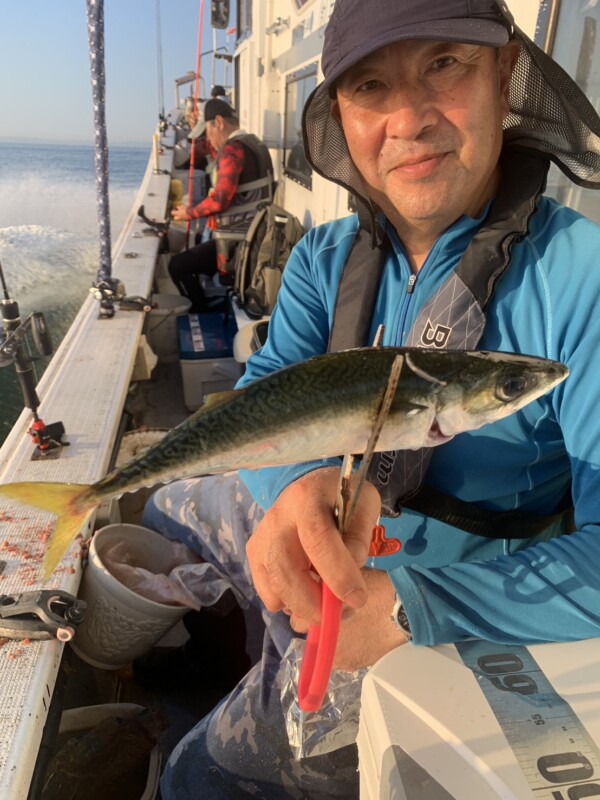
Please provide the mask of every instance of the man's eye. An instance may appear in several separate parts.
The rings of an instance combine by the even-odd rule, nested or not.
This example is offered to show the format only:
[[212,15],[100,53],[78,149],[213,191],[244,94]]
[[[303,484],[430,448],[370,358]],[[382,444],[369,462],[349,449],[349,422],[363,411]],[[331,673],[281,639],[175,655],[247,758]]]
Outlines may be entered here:
[[438,72],[443,70],[455,64],[457,60],[451,56],[447,56],[435,60],[432,65],[432,70]]
[[362,92],[368,92],[373,91],[381,86],[380,81],[374,79],[370,79],[360,83],[357,87],[357,91]]

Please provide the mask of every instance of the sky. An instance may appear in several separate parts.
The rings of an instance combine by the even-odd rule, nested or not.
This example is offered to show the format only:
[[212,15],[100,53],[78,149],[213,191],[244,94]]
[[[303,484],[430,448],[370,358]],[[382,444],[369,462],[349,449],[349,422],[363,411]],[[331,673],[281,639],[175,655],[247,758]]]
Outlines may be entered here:
[[[86,9],[86,0],[0,0],[0,140],[93,144],[94,139]],[[146,145],[156,126],[159,109],[157,42],[157,0],[104,0],[107,132],[109,145]],[[174,79],[196,68],[200,0],[159,0],[164,84],[165,111],[175,106]],[[204,0],[203,51],[212,50],[213,32],[210,23],[210,0]],[[201,71],[208,94],[212,77],[212,62],[209,56],[201,60]],[[217,46],[226,46],[226,33],[218,31]],[[233,50],[234,36],[229,36],[229,51]],[[222,82],[223,74],[217,72],[217,82]]]

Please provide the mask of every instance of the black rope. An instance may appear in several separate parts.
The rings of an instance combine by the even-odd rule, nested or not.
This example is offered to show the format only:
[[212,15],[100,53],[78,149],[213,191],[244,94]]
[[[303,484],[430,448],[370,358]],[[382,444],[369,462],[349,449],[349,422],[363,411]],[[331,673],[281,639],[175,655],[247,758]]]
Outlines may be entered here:
[[87,0],[88,44],[89,48],[93,102],[95,145],[95,163],[97,210],[99,233],[99,265],[96,281],[96,285],[110,282],[112,272],[108,176],[108,148],[106,128],[105,97],[104,21],[104,0]]

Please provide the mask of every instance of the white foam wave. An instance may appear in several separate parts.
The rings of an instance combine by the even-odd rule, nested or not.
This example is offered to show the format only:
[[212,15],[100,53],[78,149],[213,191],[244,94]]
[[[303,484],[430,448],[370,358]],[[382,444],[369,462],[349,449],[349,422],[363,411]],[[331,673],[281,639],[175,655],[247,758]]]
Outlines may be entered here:
[[[19,177],[12,175],[4,177],[0,186],[0,216],[3,226],[43,225],[55,228],[97,234],[96,190],[93,177],[87,181],[78,181],[53,172],[46,175],[42,173],[26,173]],[[112,230],[119,230],[134,200],[136,187],[115,187],[109,189],[109,200]]]
[[11,294],[16,297],[29,294],[43,285],[51,292],[53,286],[69,281],[73,274],[93,275],[99,257],[96,241],[92,234],[86,235],[33,224],[0,228],[0,257],[7,285]]

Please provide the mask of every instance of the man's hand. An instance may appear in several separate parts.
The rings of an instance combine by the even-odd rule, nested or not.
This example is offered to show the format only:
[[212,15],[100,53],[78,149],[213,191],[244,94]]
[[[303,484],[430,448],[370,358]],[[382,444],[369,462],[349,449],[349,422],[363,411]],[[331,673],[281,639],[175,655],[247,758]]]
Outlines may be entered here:
[[334,514],[335,503],[340,472],[340,468],[323,468],[307,474],[286,488],[265,516],[248,543],[247,554],[256,589],[268,609],[273,612],[284,609],[307,624],[320,622],[321,590],[314,576],[315,572],[344,603],[353,608],[359,608],[367,601],[367,588],[360,568],[366,561],[373,528],[380,512],[380,498],[372,484],[365,484],[343,540],[337,529]]
[[[363,569],[362,573],[367,587],[367,602],[359,609],[344,609],[333,667],[335,669],[351,671],[372,665],[390,651],[407,642],[406,635],[390,620],[395,602],[395,590],[386,571]],[[306,633],[307,627],[304,622],[292,616],[291,621],[292,627],[299,633]]]
[[172,210],[172,216],[175,221],[186,221],[191,218],[185,205],[181,204],[176,207],[176,208]]

